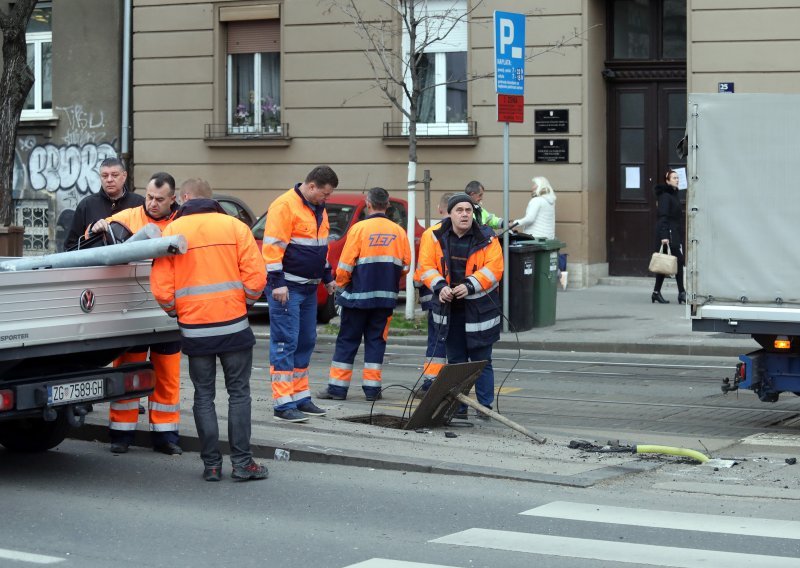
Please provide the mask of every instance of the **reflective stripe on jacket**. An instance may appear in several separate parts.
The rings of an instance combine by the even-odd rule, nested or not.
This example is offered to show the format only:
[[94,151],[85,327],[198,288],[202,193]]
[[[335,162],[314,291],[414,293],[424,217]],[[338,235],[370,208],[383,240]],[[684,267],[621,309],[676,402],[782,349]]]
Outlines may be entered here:
[[276,288],[284,286],[288,283],[305,284],[327,283],[333,280],[330,267],[327,262],[329,226],[327,213],[323,206],[314,206],[303,197],[298,184],[278,198],[269,206],[263,240],[262,254],[268,276],[269,287]]
[[[466,277],[474,285],[475,292],[465,297],[466,338],[468,347],[486,346],[499,340],[501,318],[498,289],[504,268],[502,249],[491,228],[473,223],[471,230],[473,234],[473,245],[469,252],[466,264]],[[446,233],[451,230],[452,222],[448,218],[442,222],[441,226],[423,234],[420,245],[419,278],[422,284],[437,293],[445,284],[450,285],[449,273],[442,275],[443,266],[450,267],[449,252],[446,247]],[[435,299],[432,302],[433,320],[443,325],[447,323],[447,310],[443,308],[444,304]]]
[[162,308],[171,315],[177,315],[179,327],[183,338],[183,351],[188,355],[205,355],[236,351],[252,347],[255,341],[247,319],[247,306],[259,299],[267,281],[264,266],[255,241],[249,228],[242,222],[224,213],[218,203],[211,199],[192,199],[183,206],[163,232],[164,236],[183,234],[188,241],[188,249],[185,254],[159,258],[154,261],[151,273],[151,291]]
[[381,213],[371,216],[355,224],[349,231],[336,272],[336,285],[343,290],[336,300],[342,307],[366,309],[373,308],[394,308],[397,302],[400,278],[409,271],[410,257],[410,247],[406,232],[398,225]]

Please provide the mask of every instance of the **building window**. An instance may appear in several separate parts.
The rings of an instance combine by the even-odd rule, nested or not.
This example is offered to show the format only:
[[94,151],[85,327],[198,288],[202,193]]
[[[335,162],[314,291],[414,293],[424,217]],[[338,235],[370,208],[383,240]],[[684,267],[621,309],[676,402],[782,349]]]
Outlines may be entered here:
[[39,254],[43,254],[49,251],[48,200],[15,200],[15,223],[16,225],[25,227],[23,246],[23,253],[32,255]]
[[34,10],[28,24],[26,31],[27,57],[27,63],[34,73],[34,83],[27,97],[20,118],[25,119],[52,118],[52,32],[51,21],[52,9],[50,4],[40,2]]
[[657,0],[653,1],[635,0],[614,0],[612,5],[613,45],[613,59],[622,60],[686,60],[686,0]]
[[[427,4],[419,4],[417,8],[425,12],[415,14],[420,23],[417,33],[418,46],[423,46],[423,56],[418,68],[422,92],[418,103],[417,134],[422,136],[451,135],[463,135],[468,133],[467,66],[468,32],[466,0],[428,0]],[[408,55],[410,51],[410,42],[404,29],[403,50]],[[431,38],[442,37],[445,38],[431,42]]]
[[236,134],[243,133],[280,134],[282,126],[281,122],[280,23],[278,19],[227,22],[227,123],[229,133]]

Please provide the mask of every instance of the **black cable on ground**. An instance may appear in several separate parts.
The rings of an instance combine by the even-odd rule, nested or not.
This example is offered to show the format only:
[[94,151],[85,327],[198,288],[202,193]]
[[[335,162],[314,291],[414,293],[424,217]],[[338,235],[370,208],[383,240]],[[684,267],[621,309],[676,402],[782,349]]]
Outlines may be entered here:
[[[419,388],[418,386],[424,375],[426,366],[427,366],[434,355],[439,344],[443,324],[440,322],[436,324],[436,341],[434,345],[433,352],[430,357],[426,357],[423,363],[422,370],[419,376],[412,387],[411,392],[405,403],[401,419],[405,420],[407,411],[409,414],[413,403],[413,400],[417,393]],[[441,315],[449,318],[449,304],[448,304]],[[427,342],[426,344],[426,351],[427,349]]]
[[496,411],[500,414],[500,396],[501,390],[504,384],[521,360],[521,343],[519,339],[517,330],[510,320],[504,316],[502,308],[493,302],[495,301],[491,297],[487,295],[492,303],[499,311],[501,317],[507,321],[510,330],[514,332],[516,340],[518,353],[517,358],[513,365],[507,372],[500,384],[496,389],[495,398],[497,408]]

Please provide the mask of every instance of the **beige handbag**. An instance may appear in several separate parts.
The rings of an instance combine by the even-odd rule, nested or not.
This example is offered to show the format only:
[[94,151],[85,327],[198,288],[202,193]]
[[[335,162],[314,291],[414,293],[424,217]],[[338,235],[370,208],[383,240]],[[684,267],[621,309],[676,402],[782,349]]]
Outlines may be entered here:
[[[677,272],[677,257],[671,255],[671,251],[668,244],[662,244],[659,250],[653,253],[649,265],[649,270],[654,273],[669,276],[674,276]],[[663,253],[664,247],[666,247],[666,254]]]

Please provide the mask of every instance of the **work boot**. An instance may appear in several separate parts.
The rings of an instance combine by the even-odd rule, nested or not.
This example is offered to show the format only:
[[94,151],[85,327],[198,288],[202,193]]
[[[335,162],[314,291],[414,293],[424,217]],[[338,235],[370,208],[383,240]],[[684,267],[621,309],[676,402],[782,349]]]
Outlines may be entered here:
[[308,421],[308,416],[305,414],[294,408],[290,408],[282,411],[274,410],[274,419],[281,421],[291,422],[295,423]]
[[365,394],[366,401],[367,401],[371,402],[380,400],[383,398],[382,395],[381,391],[376,392],[378,393],[372,394]]
[[465,405],[461,405],[456,411],[453,416],[453,418],[458,419],[464,419],[464,420],[468,419],[468,412],[467,408],[469,408]]
[[266,467],[257,463],[252,458],[246,466],[234,466],[231,475],[233,479],[242,481],[247,480],[259,480],[268,478],[268,471]]
[[327,412],[327,411],[315,405],[310,399],[306,401],[297,405],[297,409],[304,414],[312,416],[324,416]]
[[129,444],[125,442],[111,442],[110,449],[111,453],[116,454],[123,454],[129,452]]
[[346,396],[339,395],[331,393],[327,388],[320,391],[316,394],[317,398],[321,399],[336,400],[346,400]]
[[422,399],[426,395],[432,384],[432,381],[426,379],[421,386],[417,388],[414,392],[414,399]]
[[158,444],[153,446],[153,450],[167,455],[182,455],[182,451],[181,447],[176,444],[171,442],[166,442],[168,443]]
[[220,481],[222,476],[221,471],[221,466],[208,466],[204,469],[202,477],[205,481],[212,482],[216,482]]

